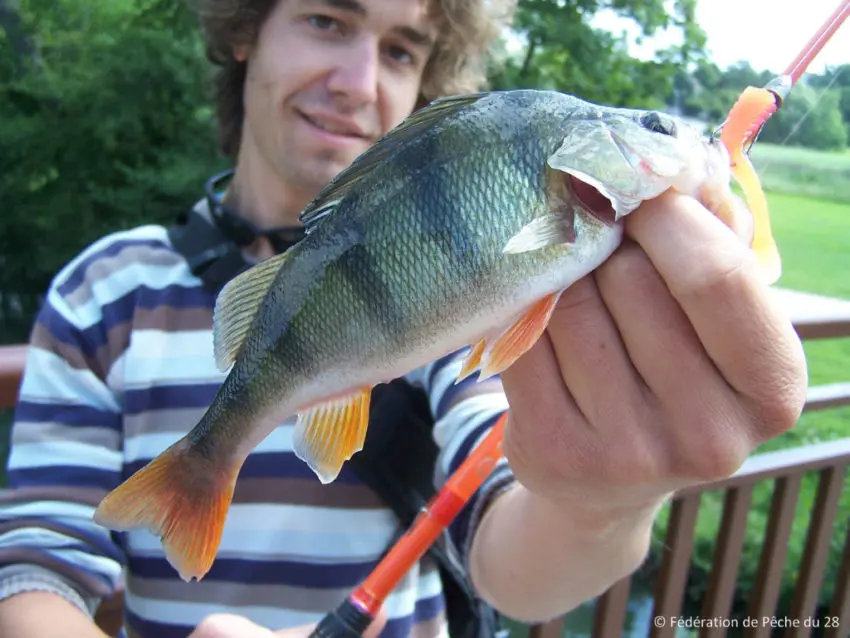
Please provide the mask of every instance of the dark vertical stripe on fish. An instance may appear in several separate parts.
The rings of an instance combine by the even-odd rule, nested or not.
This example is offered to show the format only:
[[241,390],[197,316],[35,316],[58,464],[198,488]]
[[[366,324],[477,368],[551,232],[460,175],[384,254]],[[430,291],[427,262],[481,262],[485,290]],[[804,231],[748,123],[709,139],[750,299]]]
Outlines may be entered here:
[[401,343],[404,339],[404,329],[407,323],[402,309],[395,298],[391,289],[385,278],[388,273],[382,268],[375,253],[369,251],[365,245],[361,244],[350,248],[335,264],[337,271],[344,280],[350,292],[365,309],[371,324],[377,327],[380,334]]
[[[448,136],[443,140],[434,134],[423,140],[420,152],[435,159],[428,164],[429,170],[415,183],[411,193],[414,214],[424,237],[429,238],[442,257],[442,264],[436,265],[435,271],[450,276],[454,285],[471,282],[470,273],[457,270],[470,263],[474,248],[470,240],[472,231],[470,224],[475,217],[463,209],[473,204],[463,199],[464,190],[459,182],[473,177],[461,169],[467,163],[456,158],[464,151],[457,147],[460,140]],[[449,157],[455,159],[451,164],[443,160]]]

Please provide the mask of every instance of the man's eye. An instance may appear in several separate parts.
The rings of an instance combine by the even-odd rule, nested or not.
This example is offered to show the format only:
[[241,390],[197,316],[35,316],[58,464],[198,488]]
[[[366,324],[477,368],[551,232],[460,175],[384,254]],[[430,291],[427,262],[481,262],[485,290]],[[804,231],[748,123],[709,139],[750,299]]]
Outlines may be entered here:
[[326,31],[335,30],[339,31],[341,28],[339,21],[332,17],[321,14],[316,14],[308,17],[308,22],[314,27],[320,30]]
[[414,61],[412,54],[405,48],[398,46],[389,46],[387,49],[387,54],[396,62],[403,64],[412,64]]

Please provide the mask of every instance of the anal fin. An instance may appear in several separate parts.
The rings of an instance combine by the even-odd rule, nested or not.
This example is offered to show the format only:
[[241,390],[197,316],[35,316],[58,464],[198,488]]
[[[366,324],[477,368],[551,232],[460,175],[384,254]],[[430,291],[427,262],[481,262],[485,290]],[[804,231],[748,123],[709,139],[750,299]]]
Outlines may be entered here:
[[363,447],[368,425],[371,388],[366,388],[355,393],[328,400],[298,414],[293,437],[293,445],[296,455],[310,466],[323,484],[331,483],[338,475],[344,462]]
[[558,291],[547,296],[534,303],[522,316],[486,348],[482,355],[480,381],[500,373],[508,368],[534,345],[542,335],[546,328],[562,291]]

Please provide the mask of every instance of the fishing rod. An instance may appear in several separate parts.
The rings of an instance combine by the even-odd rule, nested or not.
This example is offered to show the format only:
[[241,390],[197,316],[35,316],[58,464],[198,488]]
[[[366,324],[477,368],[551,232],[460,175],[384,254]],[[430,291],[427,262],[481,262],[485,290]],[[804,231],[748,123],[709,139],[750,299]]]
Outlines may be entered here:
[[796,84],[814,58],[818,54],[825,44],[835,33],[850,13],[850,0],[846,0],[837,6],[835,10],[824,23],[820,29],[809,41],[801,52],[785,71],[784,75],[791,77],[792,84]]
[[[850,0],[843,0],[824,22],[782,74],[772,79],[762,88],[747,87],[731,110],[726,120],[718,129],[718,133],[728,129],[730,121],[735,122],[736,126],[731,129],[722,140],[728,149],[740,134],[744,134],[744,144],[751,147],[763,127],[771,115],[779,109],[793,87],[803,75],[812,61],[819,53],[827,42],[841,26],[850,13]],[[749,120],[743,117],[738,118],[739,110],[752,101],[747,97],[763,91],[769,91],[773,96],[772,104],[765,104],[765,111],[756,119]],[[750,125],[746,132],[739,127]]]
[[507,410],[499,418],[493,427],[428,503],[407,531],[389,551],[357,589],[333,611],[322,620],[310,636],[314,638],[359,638],[378,613],[385,600],[409,570],[430,548],[482,484],[502,456],[503,429],[508,417]]
[[[310,634],[310,638],[359,638],[376,616],[386,599],[408,571],[416,564],[454,519],[485,480],[502,456],[503,431],[508,415],[506,411],[481,442],[477,445],[426,506],[407,531],[388,552],[364,581],[335,609],[327,614]],[[779,108],[812,61],[850,13],[850,0],[844,0],[782,74],[761,88],[747,87],[730,110],[729,115],[715,133],[729,152],[732,163],[738,166],[733,172],[743,187],[748,205],[757,209],[754,214],[767,215],[766,203],[757,178],[746,155],[765,123]]]

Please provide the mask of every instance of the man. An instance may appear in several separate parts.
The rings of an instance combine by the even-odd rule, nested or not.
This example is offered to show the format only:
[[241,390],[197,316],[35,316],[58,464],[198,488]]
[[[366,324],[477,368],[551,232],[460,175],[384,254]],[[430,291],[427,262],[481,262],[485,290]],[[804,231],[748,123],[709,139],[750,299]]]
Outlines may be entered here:
[[[555,616],[604,591],[610,584],[635,569],[646,555],[652,523],[660,506],[678,487],[731,474],[757,445],[793,426],[805,401],[806,375],[802,349],[787,319],[775,309],[743,241],[694,200],[666,194],[627,218],[628,241],[602,268],[564,293],[544,339],[498,380],[469,385],[443,402],[460,360],[452,356],[409,375],[426,389],[436,412],[441,474],[454,467],[491,422],[510,406],[504,449],[509,461],[486,483],[455,533],[477,591],[503,613],[529,622]],[[244,466],[216,562],[201,583],[182,583],[164,559],[157,539],[143,532],[111,535],[91,521],[91,513],[103,495],[194,425],[222,379],[212,360],[210,330],[213,295],[203,289],[160,228],[148,227],[103,238],[59,273],[37,322],[16,421],[9,473],[13,487],[0,514],[8,529],[0,539],[0,635],[100,637],[87,612],[116,587],[125,561],[128,636],[242,636],[301,635],[366,575],[398,529],[390,512],[344,470],[337,481],[323,488],[290,452],[291,424],[282,426],[257,448]],[[288,224],[325,183],[422,101],[449,91],[472,89],[492,33],[481,2],[436,3],[432,14],[417,0],[205,0],[203,7],[210,52],[223,66],[220,100],[224,149],[239,152],[226,204],[262,229]],[[434,636],[441,632],[440,584],[432,563],[423,559],[389,600],[372,634]],[[248,247],[251,259],[265,259],[274,252],[265,238]],[[746,218],[731,225],[746,236]]]

